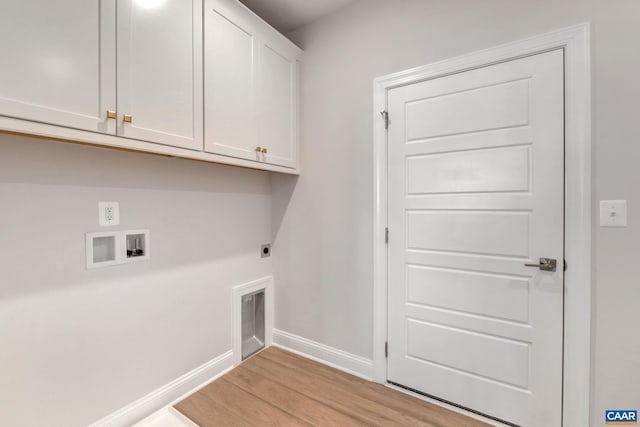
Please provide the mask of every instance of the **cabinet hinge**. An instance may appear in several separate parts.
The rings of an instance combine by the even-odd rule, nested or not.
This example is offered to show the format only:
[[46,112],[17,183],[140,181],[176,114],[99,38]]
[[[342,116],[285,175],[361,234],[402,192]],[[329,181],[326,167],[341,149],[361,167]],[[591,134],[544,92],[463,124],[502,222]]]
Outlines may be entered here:
[[385,228],[385,243],[388,244],[389,240],[389,228],[387,228],[389,227]]
[[385,110],[380,113],[384,121],[385,125],[385,129],[388,129],[389,125],[389,115],[388,111]]
[[388,358],[388,342],[385,342],[385,358]]
[[563,260],[563,271],[567,271],[567,267],[568,268],[566,260]]

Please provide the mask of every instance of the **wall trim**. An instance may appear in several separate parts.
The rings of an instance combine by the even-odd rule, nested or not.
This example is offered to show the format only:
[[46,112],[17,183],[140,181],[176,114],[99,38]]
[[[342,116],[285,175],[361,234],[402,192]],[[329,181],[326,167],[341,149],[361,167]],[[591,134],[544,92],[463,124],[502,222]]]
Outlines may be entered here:
[[265,289],[265,348],[271,346],[273,339],[274,297],[273,296],[273,277],[269,276],[243,284],[232,287],[232,330],[233,352],[233,364],[237,366],[242,362],[242,351],[241,347],[242,343],[241,304],[241,296]]
[[168,405],[172,405],[218,378],[233,368],[233,355],[231,350],[224,353],[165,385],[92,424],[88,427],[121,427],[130,426]]
[[370,381],[372,380],[373,370],[373,361],[308,339],[286,332],[279,330],[273,330],[273,344],[276,346],[337,369]]
[[138,140],[112,135],[70,128],[8,117],[0,116],[0,134],[10,134],[59,142],[63,142],[109,149],[114,149],[152,155],[181,158],[253,169],[277,172],[285,174],[300,175],[299,169],[275,165],[216,154]]
[[373,380],[384,384],[387,380],[387,368],[384,346],[387,336],[387,248],[385,242],[385,229],[387,225],[386,162],[387,134],[379,113],[387,109],[387,91],[393,88],[440,77],[554,49],[563,48],[565,56],[565,255],[569,268],[565,274],[563,378],[563,425],[567,427],[590,425],[591,296],[592,292],[592,221],[591,216],[592,178],[590,43],[590,23],[584,23],[556,31],[441,61],[424,66],[376,78],[373,85],[374,93],[373,117],[374,205],[373,253],[374,296],[373,323],[374,327]]

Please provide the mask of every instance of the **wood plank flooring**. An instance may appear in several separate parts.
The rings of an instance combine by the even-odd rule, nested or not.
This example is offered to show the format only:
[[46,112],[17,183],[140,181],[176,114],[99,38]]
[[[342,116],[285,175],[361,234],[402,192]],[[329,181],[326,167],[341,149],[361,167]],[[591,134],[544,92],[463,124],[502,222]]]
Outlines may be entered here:
[[270,347],[249,359],[233,370],[176,405],[177,409],[201,427],[238,426],[418,426],[443,427],[487,427],[487,424],[396,391],[382,385],[364,380],[275,347]]

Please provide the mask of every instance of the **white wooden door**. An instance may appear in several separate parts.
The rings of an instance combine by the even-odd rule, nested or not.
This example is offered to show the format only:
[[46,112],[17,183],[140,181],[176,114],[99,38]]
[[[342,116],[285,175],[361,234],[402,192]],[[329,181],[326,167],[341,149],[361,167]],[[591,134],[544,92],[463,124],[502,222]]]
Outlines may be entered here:
[[[388,134],[388,213],[390,234],[388,260],[388,380],[523,427],[560,427],[562,386],[564,165],[563,50],[557,50],[390,90],[388,96],[390,123]],[[541,256],[558,260],[556,272],[544,271],[524,264],[538,263]]]
[[257,31],[256,18],[248,13],[241,5],[234,1],[205,0],[205,73],[204,77],[205,103],[205,148],[208,152],[259,161],[262,155],[255,150],[258,143],[257,118],[257,96],[256,92],[258,84],[257,63],[257,50],[259,45]]
[[0,8],[0,55],[2,62],[0,69],[0,115],[92,131],[115,134],[116,121],[107,117],[107,110],[116,110],[115,0],[63,0],[52,2],[37,0],[5,1]]
[[[118,135],[130,138],[196,150],[201,150],[203,145],[202,50],[202,0],[119,0],[117,13],[118,81]],[[130,123],[125,119],[125,115],[130,116]]]

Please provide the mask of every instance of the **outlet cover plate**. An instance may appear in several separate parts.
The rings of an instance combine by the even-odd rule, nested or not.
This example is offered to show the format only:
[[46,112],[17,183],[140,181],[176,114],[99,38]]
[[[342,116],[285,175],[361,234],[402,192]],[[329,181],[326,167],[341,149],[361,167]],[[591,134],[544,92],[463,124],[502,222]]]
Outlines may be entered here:
[[120,224],[119,217],[119,202],[99,202],[99,226],[115,226]]

